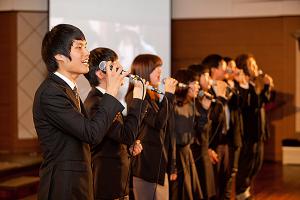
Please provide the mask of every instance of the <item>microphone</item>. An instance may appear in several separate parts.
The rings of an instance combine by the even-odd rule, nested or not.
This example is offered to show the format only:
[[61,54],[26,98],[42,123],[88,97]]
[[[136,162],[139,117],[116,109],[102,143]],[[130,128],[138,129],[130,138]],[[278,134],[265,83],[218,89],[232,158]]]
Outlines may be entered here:
[[230,68],[228,68],[224,71],[228,74],[232,74],[236,73],[234,74],[239,75],[241,72],[241,70],[238,70],[234,71]]
[[158,89],[152,86],[148,85],[147,87],[146,85],[146,88],[159,94],[165,95],[164,94],[164,93]]
[[[164,95],[164,93],[157,88],[154,87],[150,85],[146,86],[145,85],[146,89],[147,89],[157,93],[160,94]],[[130,79],[131,84],[132,83],[135,83],[133,82],[134,80],[134,79]]]
[[205,90],[200,90],[198,94],[198,97],[203,98],[201,97],[205,97],[213,102],[215,102],[214,96],[208,92],[204,91]]
[[[125,77],[127,77],[131,80],[129,81],[137,80],[141,81],[142,80],[141,77],[140,77],[137,75],[129,74]],[[98,68],[99,66],[99,68],[102,72],[106,72],[106,65],[107,61],[101,61],[99,64]],[[146,85],[146,88],[159,94],[164,94],[163,92],[156,88],[152,86],[148,85],[147,87]],[[111,64],[110,69],[111,71],[113,67],[113,66]],[[127,72],[123,70],[122,69],[121,74],[125,72]]]
[[[106,72],[106,65],[107,61],[101,61],[99,64],[98,68],[99,66],[99,68],[102,72]],[[137,75],[129,74],[125,77],[127,77],[133,80],[141,80],[141,78]],[[121,74],[127,72],[123,70],[122,69]],[[111,64],[110,69],[111,70],[112,70],[113,66]]]
[[[178,82],[177,85],[177,87],[184,89],[189,87],[190,86],[184,83]],[[163,84],[165,84],[166,78],[165,78],[163,79],[162,80]]]

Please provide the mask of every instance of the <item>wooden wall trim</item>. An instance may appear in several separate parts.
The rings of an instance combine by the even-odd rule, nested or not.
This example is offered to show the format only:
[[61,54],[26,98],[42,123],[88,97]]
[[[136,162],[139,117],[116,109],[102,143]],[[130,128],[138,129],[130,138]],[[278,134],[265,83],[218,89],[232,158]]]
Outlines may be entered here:
[[1,95],[0,106],[0,150],[13,148],[13,141],[16,135],[17,131],[17,93],[16,88],[17,80],[16,73],[17,73],[16,69],[17,63],[16,59],[17,55],[16,26],[16,12],[0,12],[0,27],[2,27],[0,30],[0,42],[1,46],[0,51],[0,59],[3,61],[0,70],[0,91]]

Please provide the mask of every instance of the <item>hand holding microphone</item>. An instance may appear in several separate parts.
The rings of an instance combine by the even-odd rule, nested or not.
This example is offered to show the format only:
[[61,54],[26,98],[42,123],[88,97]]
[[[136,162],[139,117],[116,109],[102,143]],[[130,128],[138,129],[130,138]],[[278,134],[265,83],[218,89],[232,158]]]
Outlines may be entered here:
[[217,80],[213,80],[214,83],[212,85],[214,91],[217,97],[222,97],[226,99],[227,99],[226,93],[227,94],[228,92],[228,87],[229,87],[227,83],[223,81]]
[[146,82],[145,79],[140,79],[142,80],[133,80],[134,85],[133,94],[133,98],[137,98],[143,100],[144,100],[146,93],[145,88],[149,87],[149,82]]
[[[121,73],[122,77],[122,81],[124,77],[128,77],[130,80],[131,81],[135,82],[136,81],[143,81],[142,78],[137,75],[130,74],[129,72],[123,70],[122,66],[118,63],[113,63],[110,61],[101,61],[98,66],[101,71],[105,73],[109,71],[111,74],[111,71],[116,72],[117,69],[120,75]],[[146,88],[159,94],[165,94],[159,90],[158,89],[151,86],[147,84],[146,83]]]
[[259,90],[262,90],[264,86],[265,85],[269,85],[271,88],[274,87],[273,79],[267,74],[265,73],[260,69],[259,71],[258,69],[258,76],[255,80],[255,84],[260,86],[262,88]]
[[267,74],[264,75],[264,80],[265,84],[269,85],[270,87],[274,87],[274,85],[272,77]]
[[165,84],[165,92],[170,92],[168,93],[174,94],[176,89],[176,87],[178,83],[178,81],[170,77],[168,78],[166,78],[164,82]]
[[[110,61],[101,61],[99,64],[99,68],[101,71],[106,73],[108,71],[115,71],[120,69],[121,67],[120,74],[125,74],[124,78],[125,77],[126,77],[130,78],[134,80],[140,80],[141,78],[139,76],[130,74],[129,72],[123,70],[123,69],[119,62],[115,62],[113,63]],[[115,69],[112,67],[116,66],[116,68]]]
[[[117,96],[119,89],[123,82],[123,78],[126,76],[128,76],[129,72],[127,72],[121,73],[123,72],[123,68],[117,63],[115,63],[107,62],[105,66],[105,71],[107,71],[107,86],[106,93],[107,93],[115,97]],[[110,70],[111,69],[113,70]]]

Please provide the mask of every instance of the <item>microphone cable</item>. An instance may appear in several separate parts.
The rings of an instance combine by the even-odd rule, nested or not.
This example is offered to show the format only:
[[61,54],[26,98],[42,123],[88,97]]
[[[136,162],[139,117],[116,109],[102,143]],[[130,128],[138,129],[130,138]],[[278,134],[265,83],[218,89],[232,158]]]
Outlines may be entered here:
[[[160,154],[159,165],[156,182],[154,183],[156,184],[155,187],[153,194],[153,200],[155,199],[155,195],[157,187],[159,176],[159,175],[161,168],[162,157],[164,141],[168,123],[168,119],[167,122],[164,128],[164,132],[163,137],[161,143],[161,150]],[[136,157],[132,155],[133,151],[129,157],[130,159],[130,164],[129,169],[127,175],[126,184],[124,188],[124,193],[122,194],[125,194],[129,180],[133,162],[132,159],[133,159]],[[138,120],[138,126],[137,133],[139,133],[140,132],[141,120],[142,111],[143,103],[145,100],[144,98],[140,106],[140,111]],[[169,109],[169,103],[168,98],[163,94],[165,93],[157,92],[158,90],[152,90],[151,88],[151,90],[156,92],[164,96],[166,100],[166,104],[167,108],[166,114],[168,117]],[[144,97],[146,90],[146,88],[141,78],[139,77],[138,76],[137,80],[142,82],[143,88],[143,97]],[[133,147],[134,149],[134,144]]]
[[[145,94],[146,90],[145,84],[144,83],[140,77],[136,76],[136,81],[140,81],[142,84],[143,89],[142,96],[142,101],[140,105],[140,108],[138,118],[137,135],[138,135],[140,130],[138,129],[140,129],[141,121],[142,111],[144,99],[143,98]],[[133,153],[135,144],[135,139],[136,141],[137,136],[134,139],[134,143],[132,147],[132,152],[129,151],[130,155],[129,156],[130,161],[129,168],[127,174],[126,183],[124,187],[124,192],[122,193],[126,196],[127,195],[125,195],[128,184],[130,177],[132,166],[132,159],[134,159]]]
[[[208,147],[210,145],[213,139],[217,134],[219,130],[219,128],[221,124],[224,120],[220,120],[222,121],[219,121],[217,126],[214,132],[210,138],[207,139],[209,139],[208,143]],[[184,170],[185,169],[189,167],[190,167],[190,165],[186,165],[188,166],[182,168],[182,169],[177,171],[177,174],[182,173]],[[193,163],[190,164],[196,164],[196,161],[200,160],[200,159],[202,156],[203,155],[199,155],[199,156],[195,158]],[[194,98],[194,102],[195,104],[195,100]],[[193,121],[194,123],[194,118]],[[178,179],[178,176],[177,177]]]
[[169,102],[167,96],[164,96],[166,100],[166,107],[167,107],[166,111],[167,121],[165,126],[163,130],[165,132],[161,135],[163,136],[161,142],[161,147],[159,163],[157,174],[156,182],[155,183],[155,187],[153,193],[153,198],[151,199],[155,200],[155,196],[157,188],[159,177],[160,172],[161,168],[162,157],[164,145],[165,138],[167,131],[168,122],[169,118]]

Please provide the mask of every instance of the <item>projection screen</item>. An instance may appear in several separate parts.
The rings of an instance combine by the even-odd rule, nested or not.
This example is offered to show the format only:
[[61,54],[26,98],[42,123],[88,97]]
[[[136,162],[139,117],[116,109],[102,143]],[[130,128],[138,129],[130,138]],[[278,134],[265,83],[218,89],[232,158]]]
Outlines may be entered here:
[[[170,73],[170,40],[171,4],[170,0],[88,0],[84,1],[80,0],[49,0],[49,29],[58,24],[63,23],[68,23],[79,27],[85,34],[88,44],[88,49],[91,50],[97,47],[107,47],[113,49],[119,55],[119,59],[125,70],[130,70],[131,63],[135,56],[142,53],[150,53],[159,55],[163,60],[163,73],[162,77],[167,77]],[[90,88],[88,82],[82,75],[78,81],[81,98],[84,100]],[[122,88],[119,95],[119,98],[124,105],[123,99],[127,90],[128,82]]]

